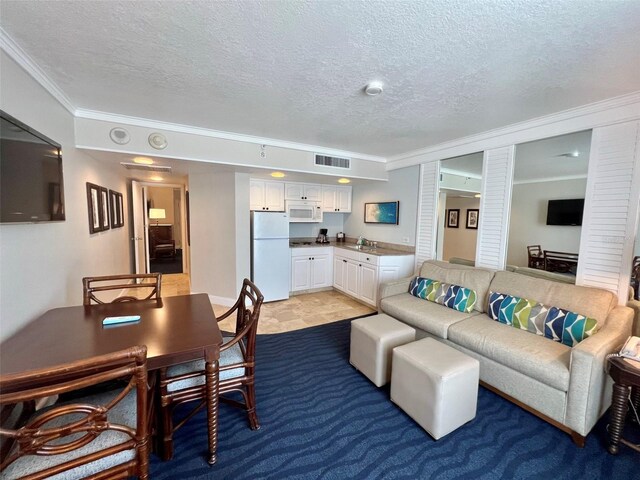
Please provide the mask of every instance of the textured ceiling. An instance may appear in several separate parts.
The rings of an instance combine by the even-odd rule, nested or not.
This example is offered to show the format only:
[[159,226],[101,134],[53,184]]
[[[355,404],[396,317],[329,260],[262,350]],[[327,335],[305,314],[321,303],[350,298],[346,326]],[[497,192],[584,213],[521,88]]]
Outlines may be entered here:
[[[419,1],[245,1],[241,2],[105,1],[1,1],[1,25],[70,98],[77,107],[386,156],[400,153],[634,91],[640,90],[640,0],[565,0]],[[361,88],[372,79],[382,80],[387,87],[380,97],[367,97]]]

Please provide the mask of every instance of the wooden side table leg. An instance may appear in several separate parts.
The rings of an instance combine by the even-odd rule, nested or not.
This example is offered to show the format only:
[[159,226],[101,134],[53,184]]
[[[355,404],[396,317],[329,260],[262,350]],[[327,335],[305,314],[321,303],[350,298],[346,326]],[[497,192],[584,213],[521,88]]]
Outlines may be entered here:
[[613,388],[609,430],[609,445],[608,450],[610,454],[618,454],[620,440],[622,436],[626,415],[628,408],[627,401],[629,390],[626,386],[614,383]]
[[218,434],[217,430],[218,424],[219,385],[219,364],[217,360],[213,360],[205,363],[206,399],[208,431],[208,456],[207,460],[210,465],[216,464],[217,456]]

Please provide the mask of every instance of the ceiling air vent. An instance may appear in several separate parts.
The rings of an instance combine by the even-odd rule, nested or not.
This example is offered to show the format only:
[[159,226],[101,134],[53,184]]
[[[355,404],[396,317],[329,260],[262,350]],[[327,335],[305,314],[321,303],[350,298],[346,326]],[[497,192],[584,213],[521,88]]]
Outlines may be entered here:
[[315,165],[326,166],[346,169],[350,169],[350,159],[316,154],[315,157]]
[[139,164],[133,163],[121,162],[121,165],[130,170],[137,170],[151,172],[163,172],[170,173],[172,169],[172,166],[153,165],[149,165]]

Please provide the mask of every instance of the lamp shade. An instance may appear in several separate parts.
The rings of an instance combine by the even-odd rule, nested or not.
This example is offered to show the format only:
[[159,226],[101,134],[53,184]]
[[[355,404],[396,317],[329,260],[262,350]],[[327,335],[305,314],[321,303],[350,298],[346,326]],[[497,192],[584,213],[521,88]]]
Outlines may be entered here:
[[166,214],[165,209],[157,208],[150,208],[149,211],[149,218],[152,219],[164,219],[166,218]]

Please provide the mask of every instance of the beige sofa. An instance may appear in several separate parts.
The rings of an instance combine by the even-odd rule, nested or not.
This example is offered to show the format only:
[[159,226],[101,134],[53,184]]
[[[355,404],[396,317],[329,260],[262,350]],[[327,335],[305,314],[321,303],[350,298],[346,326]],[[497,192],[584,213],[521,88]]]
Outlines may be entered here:
[[[426,261],[420,269],[420,276],[473,289],[477,294],[478,300],[472,313],[463,313],[408,294],[411,277],[381,285],[379,310],[417,329],[417,338],[432,337],[467,354],[480,361],[480,379],[485,386],[523,407],[571,435],[577,444],[584,445],[584,439],[610,404],[611,381],[604,369],[606,355],[617,350],[631,333],[633,312],[630,308],[617,305],[617,298],[609,291],[554,282],[507,271],[494,271],[436,261]],[[599,331],[572,348],[546,338],[494,321],[486,314],[489,290],[529,299],[583,314],[598,319]]]

